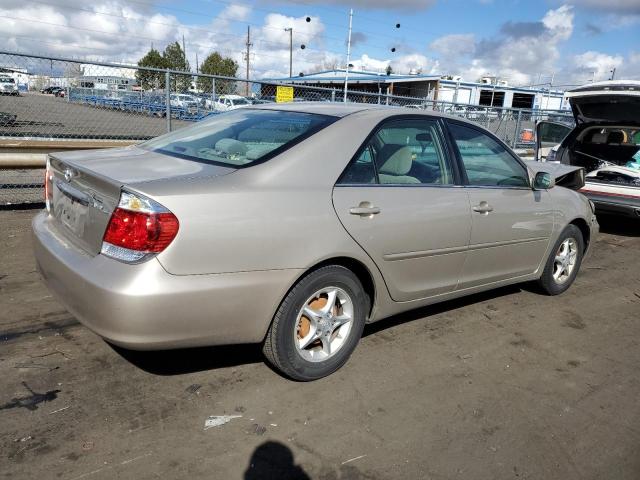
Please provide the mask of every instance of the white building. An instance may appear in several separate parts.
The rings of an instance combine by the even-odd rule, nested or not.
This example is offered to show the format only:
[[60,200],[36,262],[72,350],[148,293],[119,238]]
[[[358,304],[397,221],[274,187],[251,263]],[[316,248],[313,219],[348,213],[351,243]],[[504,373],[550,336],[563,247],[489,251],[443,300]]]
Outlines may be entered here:
[[[378,72],[356,71],[349,71],[348,81],[350,94],[357,92],[377,93],[428,100],[484,106],[526,109],[536,109],[555,110],[568,108],[563,99],[564,91],[524,87],[511,87],[503,80],[493,77],[485,77],[479,82],[467,82],[458,77],[416,74],[412,75],[387,74]],[[344,89],[345,71],[341,69],[336,69],[298,76],[264,80],[267,82],[271,81],[327,88]]]
[[27,69],[13,66],[0,66],[0,76],[13,78],[20,91],[25,91],[29,89],[29,79],[30,75],[28,74]]

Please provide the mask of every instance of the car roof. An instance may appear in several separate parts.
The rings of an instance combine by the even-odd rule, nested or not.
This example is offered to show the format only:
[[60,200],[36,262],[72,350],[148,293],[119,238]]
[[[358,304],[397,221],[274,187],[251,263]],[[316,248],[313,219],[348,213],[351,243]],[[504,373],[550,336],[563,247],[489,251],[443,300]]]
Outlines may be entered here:
[[320,114],[337,117],[345,117],[352,114],[360,112],[369,112],[373,114],[378,114],[381,119],[391,116],[404,115],[423,115],[447,118],[460,121],[465,122],[465,119],[455,116],[431,110],[421,110],[410,108],[395,106],[362,104],[354,103],[328,102],[293,102],[289,103],[274,103],[255,105],[252,108],[264,110],[273,110]]

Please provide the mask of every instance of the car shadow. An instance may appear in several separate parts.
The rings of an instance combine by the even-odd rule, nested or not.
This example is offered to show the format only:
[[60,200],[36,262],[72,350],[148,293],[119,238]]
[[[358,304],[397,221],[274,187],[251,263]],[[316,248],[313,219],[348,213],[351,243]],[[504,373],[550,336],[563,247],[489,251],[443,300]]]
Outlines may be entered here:
[[395,315],[391,317],[366,325],[363,334],[364,337],[410,322],[421,319],[426,319],[442,313],[449,312],[474,304],[522,292],[524,290],[538,293],[538,290],[534,284],[520,284],[516,285],[511,285],[439,303],[422,307]]
[[600,227],[600,232],[613,235],[632,237],[640,237],[640,216],[636,219],[631,217],[611,215],[604,215],[600,214],[596,216]]
[[[265,362],[261,344],[247,344],[154,351],[135,351],[109,344],[114,351],[128,362],[148,373],[161,376],[171,376]],[[408,311],[365,326],[363,338],[388,329],[419,319],[427,319],[441,313],[453,311],[473,304],[521,292],[523,290],[535,290],[535,286],[527,284],[504,287]],[[268,368],[274,369],[267,363]]]
[[171,350],[147,351],[134,351],[110,344],[109,345],[114,351],[130,363],[148,373],[161,376],[172,376],[244,365],[264,362],[260,344],[249,344],[190,348]]

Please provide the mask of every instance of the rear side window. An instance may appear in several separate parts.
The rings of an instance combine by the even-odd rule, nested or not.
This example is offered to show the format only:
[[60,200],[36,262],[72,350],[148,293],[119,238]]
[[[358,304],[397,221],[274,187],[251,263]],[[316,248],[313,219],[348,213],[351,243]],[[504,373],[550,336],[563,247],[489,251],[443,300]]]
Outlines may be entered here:
[[444,154],[440,140],[438,122],[430,119],[409,118],[391,120],[381,125],[366,144],[362,148],[356,158],[347,168],[340,179],[339,184],[413,184],[444,185],[453,184],[453,174]]
[[254,163],[262,161],[281,153],[300,141],[336,121],[336,117],[298,112],[289,112],[269,110],[240,109],[216,115],[210,119],[189,127],[167,134],[142,144],[143,148],[173,156],[239,168],[249,166]]
[[470,185],[479,186],[524,187],[529,187],[529,183],[527,170],[502,146],[489,136],[479,130],[453,123],[449,123],[449,128],[460,154],[467,176]]

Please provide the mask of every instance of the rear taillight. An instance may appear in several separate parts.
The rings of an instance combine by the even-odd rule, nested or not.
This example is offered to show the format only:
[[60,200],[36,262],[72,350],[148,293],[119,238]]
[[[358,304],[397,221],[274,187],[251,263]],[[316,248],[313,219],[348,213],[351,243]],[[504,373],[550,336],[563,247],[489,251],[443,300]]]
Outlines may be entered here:
[[179,223],[175,215],[157,202],[141,195],[123,191],[118,206],[112,214],[103,238],[101,253],[117,260],[129,263],[139,262],[154,254],[162,252],[173,240],[177,234],[179,227]]
[[52,187],[53,175],[50,165],[49,159],[47,158],[44,183],[44,193],[46,209],[49,213],[51,209],[51,203],[53,195],[52,191]]

